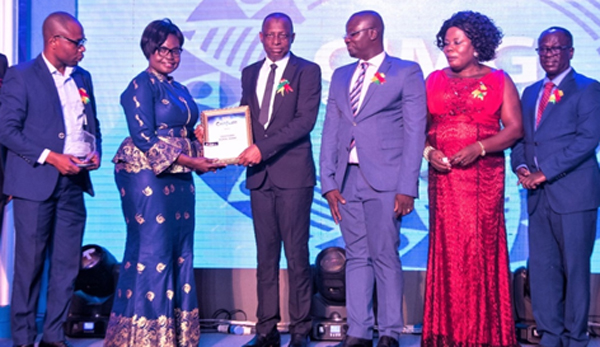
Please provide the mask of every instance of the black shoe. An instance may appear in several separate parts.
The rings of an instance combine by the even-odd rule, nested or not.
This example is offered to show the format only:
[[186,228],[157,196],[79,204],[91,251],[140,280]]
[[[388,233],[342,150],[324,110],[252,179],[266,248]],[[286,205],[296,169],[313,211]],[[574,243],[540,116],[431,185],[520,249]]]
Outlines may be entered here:
[[275,329],[266,335],[259,334],[257,333],[253,339],[241,347],[280,347],[280,333]]
[[310,340],[308,336],[309,335],[296,333],[294,335],[293,333],[289,344],[288,347],[306,347],[310,346]]
[[381,336],[379,339],[377,346],[378,347],[399,347],[399,341],[389,336]]
[[39,347],[74,347],[67,340],[54,342],[46,342],[42,340],[41,340],[38,346]]
[[347,335],[346,336],[343,341],[333,347],[372,347],[373,345],[373,341],[369,339],[365,339],[354,337]]
[[23,344],[21,345],[14,345],[14,347],[34,347],[34,344]]

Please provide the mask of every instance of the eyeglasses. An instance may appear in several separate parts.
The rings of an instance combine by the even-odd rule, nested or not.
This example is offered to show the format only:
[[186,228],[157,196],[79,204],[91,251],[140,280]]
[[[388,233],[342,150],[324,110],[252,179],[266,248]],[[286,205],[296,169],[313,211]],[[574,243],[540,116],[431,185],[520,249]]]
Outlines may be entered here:
[[170,54],[174,57],[179,57],[181,54],[183,50],[181,47],[177,47],[172,49],[166,48],[168,47],[161,46],[156,49],[156,51],[160,56],[165,57],[169,54]]
[[272,33],[268,33],[264,34],[263,32],[263,37],[267,38],[269,40],[273,40],[276,38],[277,38],[282,41],[287,40],[292,36],[290,34],[282,33],[276,33],[278,34]]
[[540,55],[545,55],[549,53],[552,55],[555,55],[559,53],[564,50],[566,50],[572,48],[571,46],[556,46],[552,47],[540,47],[535,49],[539,56]]
[[78,48],[80,48],[84,46],[88,40],[84,37],[78,40],[74,40],[61,35],[55,35],[55,37],[58,37],[63,39],[73,44]]
[[345,39],[349,38],[352,39],[355,37],[360,33],[367,30],[374,29],[373,27],[368,27],[370,28],[366,28],[355,31],[353,32],[347,33],[341,38]]

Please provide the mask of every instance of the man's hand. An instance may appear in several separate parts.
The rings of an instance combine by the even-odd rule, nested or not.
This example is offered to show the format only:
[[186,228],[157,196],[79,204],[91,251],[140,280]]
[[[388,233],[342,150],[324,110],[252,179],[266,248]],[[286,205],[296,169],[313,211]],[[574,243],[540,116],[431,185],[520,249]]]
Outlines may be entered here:
[[88,155],[85,159],[81,160],[77,159],[79,158],[74,158],[77,160],[74,160],[75,164],[81,168],[85,169],[89,171],[95,170],[99,168],[100,166],[100,157],[98,152],[94,151],[89,154]]
[[51,165],[58,169],[59,172],[63,175],[75,175],[80,172],[81,168],[76,165],[76,163],[82,162],[74,156],[66,154],[62,154],[50,151],[46,159],[46,163]]
[[338,190],[336,189],[328,192],[324,195],[329,205],[331,214],[333,218],[335,223],[338,224],[342,219],[338,204],[338,202],[342,204],[346,204],[346,201]]
[[258,164],[262,161],[262,155],[260,151],[257,146],[253,144],[242,152],[238,157],[237,159],[239,164],[245,166],[252,166]]
[[394,209],[395,214],[397,218],[404,216],[412,212],[414,208],[414,197],[401,194],[396,194],[395,198]]
[[522,179],[520,177],[519,181],[525,189],[537,189],[541,183],[545,182],[547,180],[545,176],[542,171],[536,171],[538,172],[531,173],[527,176]]
[[516,170],[516,174],[518,178],[518,180],[517,185],[522,184],[523,180],[530,175],[530,171],[525,167],[520,167]]

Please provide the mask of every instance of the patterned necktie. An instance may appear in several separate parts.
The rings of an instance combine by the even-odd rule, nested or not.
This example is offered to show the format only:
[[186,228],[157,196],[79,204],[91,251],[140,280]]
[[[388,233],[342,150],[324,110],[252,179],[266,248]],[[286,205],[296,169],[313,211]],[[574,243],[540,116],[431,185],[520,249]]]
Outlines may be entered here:
[[366,71],[368,67],[369,63],[365,62],[360,64],[361,70],[359,75],[350,93],[350,102],[351,108],[353,115],[357,114],[360,97]]
[[271,70],[268,76],[262,101],[260,109],[259,117],[258,119],[260,124],[264,126],[268,122],[269,116],[269,111],[273,88],[275,80],[275,71],[277,67],[275,63],[270,65]]
[[555,85],[551,82],[546,82],[544,86],[544,90],[538,106],[538,109],[536,119],[536,129],[541,121],[542,115],[548,103],[551,93],[552,90]]

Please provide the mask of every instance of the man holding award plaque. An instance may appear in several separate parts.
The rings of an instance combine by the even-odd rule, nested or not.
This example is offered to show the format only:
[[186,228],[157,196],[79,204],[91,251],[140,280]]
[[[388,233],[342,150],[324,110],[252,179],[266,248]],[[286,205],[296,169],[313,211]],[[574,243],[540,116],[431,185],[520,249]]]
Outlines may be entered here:
[[74,282],[79,270],[81,244],[86,217],[83,192],[94,195],[88,171],[97,169],[100,164],[100,132],[90,74],[76,65],[83,57],[85,38],[82,26],[71,14],[56,12],[49,15],[43,23],[44,50],[35,60],[11,67],[6,74],[0,96],[0,141],[8,150],[5,175],[4,193],[13,196],[15,231],[16,229],[14,283],[11,307],[11,325],[13,344],[17,346],[32,346],[36,338],[36,311],[45,259],[49,259],[49,272],[47,306],[42,339],[38,346],[71,346],[65,339],[63,328],[73,291]]
[[316,178],[310,138],[318,113],[321,95],[321,73],[318,65],[295,56],[289,51],[294,38],[292,19],[282,13],[272,13],[265,18],[259,35],[267,57],[245,68],[242,73],[242,92],[241,105],[247,105],[250,109],[254,143],[239,155],[239,164],[248,166],[246,186],[250,191],[251,204],[257,248],[257,285],[258,299],[256,335],[245,347],[259,346],[263,347],[280,346],[280,337],[276,326],[280,320],[279,299],[279,267],[282,241],[288,265],[289,283],[289,303],[291,347],[309,346],[308,334],[311,328],[310,310],[311,296],[311,278],[308,247],[310,212]]

